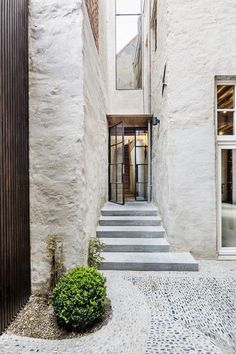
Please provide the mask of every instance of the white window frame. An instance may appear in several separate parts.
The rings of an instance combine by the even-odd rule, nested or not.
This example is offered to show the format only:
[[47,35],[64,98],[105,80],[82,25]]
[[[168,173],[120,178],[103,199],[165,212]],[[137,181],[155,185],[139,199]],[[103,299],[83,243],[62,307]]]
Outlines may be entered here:
[[[216,123],[215,125],[216,129],[217,153],[217,246],[218,258],[223,260],[228,259],[236,259],[236,247],[223,247],[222,244],[222,194],[221,185],[222,177],[221,162],[222,150],[227,149],[236,149],[236,79],[226,79],[222,80],[216,80],[215,93],[215,119]],[[217,94],[217,85],[230,85],[228,86],[235,85],[234,95],[235,93],[234,102],[234,109],[218,109]],[[233,123],[234,131],[234,135],[218,135],[218,111],[233,111],[234,113]]]

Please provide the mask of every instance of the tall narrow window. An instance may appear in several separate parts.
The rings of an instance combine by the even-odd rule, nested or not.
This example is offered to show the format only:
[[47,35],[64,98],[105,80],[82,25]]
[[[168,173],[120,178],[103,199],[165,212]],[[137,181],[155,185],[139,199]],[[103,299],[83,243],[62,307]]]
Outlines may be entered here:
[[116,88],[119,90],[123,90],[142,89],[142,23],[141,4],[142,0],[116,0]]

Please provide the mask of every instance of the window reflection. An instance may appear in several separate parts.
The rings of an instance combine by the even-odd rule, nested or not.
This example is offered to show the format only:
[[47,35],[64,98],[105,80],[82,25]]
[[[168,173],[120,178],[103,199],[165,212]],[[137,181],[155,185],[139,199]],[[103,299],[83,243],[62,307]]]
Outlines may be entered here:
[[116,27],[116,83],[117,89],[142,89],[142,25],[141,4],[141,0],[117,0]]

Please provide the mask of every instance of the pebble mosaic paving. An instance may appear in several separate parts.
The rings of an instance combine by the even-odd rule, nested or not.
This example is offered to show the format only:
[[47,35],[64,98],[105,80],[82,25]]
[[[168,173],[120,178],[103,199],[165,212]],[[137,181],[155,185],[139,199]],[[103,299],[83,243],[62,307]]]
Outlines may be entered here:
[[151,311],[151,327],[146,350],[146,354],[180,354],[185,353],[198,354],[230,354],[236,353],[236,283],[235,278],[195,278],[188,277],[175,279],[172,275],[171,277],[151,278],[147,279],[135,277],[129,279],[134,284],[138,286],[147,298]]

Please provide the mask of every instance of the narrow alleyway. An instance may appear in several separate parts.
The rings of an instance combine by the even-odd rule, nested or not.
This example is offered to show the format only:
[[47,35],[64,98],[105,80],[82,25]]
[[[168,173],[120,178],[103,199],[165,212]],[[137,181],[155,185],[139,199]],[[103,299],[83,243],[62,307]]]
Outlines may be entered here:
[[111,321],[99,331],[79,339],[56,341],[49,341],[15,337],[7,333],[0,338],[0,354],[38,353],[57,354],[73,353],[88,354],[166,354],[198,353],[205,354],[232,354],[236,352],[236,262],[201,261],[200,266],[200,271],[191,273],[135,272],[105,271],[108,281],[108,290],[113,306],[113,316]]

